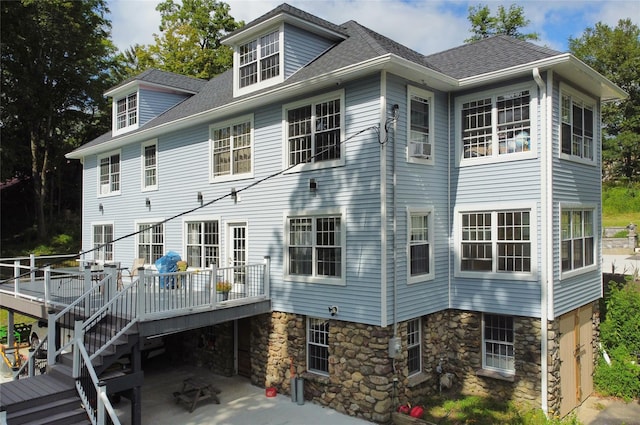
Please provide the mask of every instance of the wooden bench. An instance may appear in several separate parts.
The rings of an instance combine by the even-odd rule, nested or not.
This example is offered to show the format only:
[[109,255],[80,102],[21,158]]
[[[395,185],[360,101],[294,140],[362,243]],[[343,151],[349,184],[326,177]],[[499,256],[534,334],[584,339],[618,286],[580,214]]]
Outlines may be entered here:
[[177,403],[183,402],[189,409],[190,414],[194,410],[198,402],[203,400],[212,399],[218,404],[221,404],[217,395],[221,392],[204,379],[196,377],[188,377],[183,382],[183,387],[181,392],[174,392],[173,394]]

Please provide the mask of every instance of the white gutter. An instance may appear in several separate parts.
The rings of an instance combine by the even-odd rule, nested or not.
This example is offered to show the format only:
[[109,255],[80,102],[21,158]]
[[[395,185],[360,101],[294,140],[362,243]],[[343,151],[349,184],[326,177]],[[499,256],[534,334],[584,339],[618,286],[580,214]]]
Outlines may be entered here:
[[[452,107],[451,102],[451,94],[449,91],[448,96],[447,110],[448,120],[447,119],[448,127],[448,139],[447,162],[447,186],[448,190],[447,197],[447,229],[452,229],[452,212],[451,201],[452,197],[451,192],[451,152],[452,146],[455,152],[455,142],[452,138],[451,130],[452,126],[451,119],[452,119],[451,114]],[[447,274],[448,278],[448,308],[452,308],[452,276],[453,272],[452,267],[452,257],[455,247],[453,241],[452,231],[448,231],[447,241],[448,247],[448,270]]]

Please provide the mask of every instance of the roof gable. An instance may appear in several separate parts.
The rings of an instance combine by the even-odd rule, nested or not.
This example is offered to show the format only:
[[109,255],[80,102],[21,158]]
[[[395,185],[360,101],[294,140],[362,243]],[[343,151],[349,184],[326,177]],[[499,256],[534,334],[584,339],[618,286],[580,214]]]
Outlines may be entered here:
[[206,83],[206,80],[201,79],[152,68],[134,76],[129,78],[117,85],[107,91],[104,95],[109,96],[122,90],[127,86],[140,85],[149,85],[193,94],[198,92]]

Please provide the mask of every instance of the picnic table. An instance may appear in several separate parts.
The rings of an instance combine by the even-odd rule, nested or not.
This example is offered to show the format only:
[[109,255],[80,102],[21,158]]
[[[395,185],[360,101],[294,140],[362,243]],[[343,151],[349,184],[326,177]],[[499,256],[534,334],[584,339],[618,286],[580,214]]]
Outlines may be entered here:
[[184,380],[183,383],[182,391],[173,393],[177,403],[183,402],[189,409],[190,414],[194,410],[198,402],[207,399],[213,399],[217,404],[221,404],[217,395],[222,391],[212,386],[210,382],[198,377],[189,377]]

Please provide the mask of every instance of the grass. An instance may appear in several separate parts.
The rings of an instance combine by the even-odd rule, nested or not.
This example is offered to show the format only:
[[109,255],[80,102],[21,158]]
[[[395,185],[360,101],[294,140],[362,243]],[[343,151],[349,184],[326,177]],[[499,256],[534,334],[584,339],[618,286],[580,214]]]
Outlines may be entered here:
[[492,425],[496,424],[515,425],[580,425],[579,421],[572,414],[563,419],[553,418],[546,418],[540,409],[534,409],[517,406],[510,402],[503,402],[493,399],[475,396],[468,396],[455,399],[429,398],[423,405],[425,409],[423,420],[441,425]]
[[627,213],[603,214],[602,218],[604,227],[626,227],[628,224],[633,223],[640,226],[640,212],[627,212]]
[[[14,315],[14,323],[31,323],[37,320],[30,316],[22,315],[17,313],[15,314]],[[6,326],[8,318],[8,311],[5,309],[0,309],[0,326]]]

